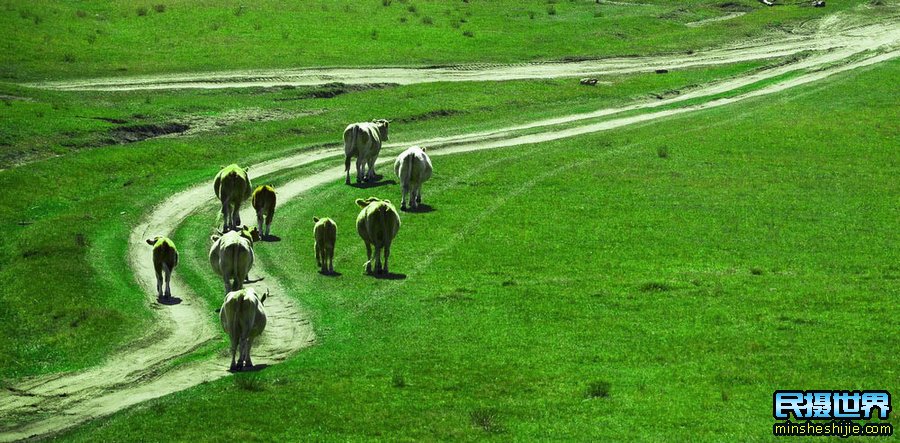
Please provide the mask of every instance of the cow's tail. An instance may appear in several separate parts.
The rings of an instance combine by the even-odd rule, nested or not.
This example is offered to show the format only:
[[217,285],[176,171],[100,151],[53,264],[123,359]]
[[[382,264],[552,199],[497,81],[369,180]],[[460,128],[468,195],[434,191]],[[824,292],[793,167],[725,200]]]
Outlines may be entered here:
[[356,147],[358,132],[360,130],[359,125],[355,124],[350,127],[350,133],[349,144],[347,140],[345,140],[345,172],[349,173],[351,161],[354,151]]
[[415,155],[411,153],[404,158],[404,169],[406,170],[401,178],[401,183],[406,183],[408,186],[415,177],[413,171],[414,159]]

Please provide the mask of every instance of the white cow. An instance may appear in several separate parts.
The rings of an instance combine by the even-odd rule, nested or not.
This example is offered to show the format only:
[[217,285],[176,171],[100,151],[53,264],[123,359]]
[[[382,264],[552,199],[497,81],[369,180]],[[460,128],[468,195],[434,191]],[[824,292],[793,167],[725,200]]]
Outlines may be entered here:
[[213,244],[209,253],[210,264],[215,272],[223,278],[226,293],[241,289],[245,280],[254,261],[253,241],[258,241],[259,237],[257,228],[251,229],[244,225],[240,231],[230,231],[224,234],[217,234],[212,236]]
[[[260,298],[252,287],[228,293],[220,310],[220,318],[224,331],[229,335],[232,360],[230,367],[231,371],[239,370],[243,368],[253,368],[250,352],[254,339],[262,333],[267,323],[267,316],[263,305],[269,294],[268,289]],[[236,362],[235,357],[238,346],[240,351]]]
[[432,163],[424,148],[413,146],[402,152],[395,161],[394,166],[394,170],[400,181],[402,190],[401,210],[407,210],[407,200],[411,208],[415,210],[421,202],[421,185],[430,178],[432,174]]
[[[378,157],[383,142],[388,140],[388,134],[389,120],[379,119],[372,122],[355,123],[348,125],[344,132],[343,137],[345,145],[345,162],[346,184],[350,184],[350,164],[353,157],[357,158],[356,166],[357,172],[357,184],[366,181],[375,181],[374,165]],[[368,171],[366,174],[366,166],[368,166]]]

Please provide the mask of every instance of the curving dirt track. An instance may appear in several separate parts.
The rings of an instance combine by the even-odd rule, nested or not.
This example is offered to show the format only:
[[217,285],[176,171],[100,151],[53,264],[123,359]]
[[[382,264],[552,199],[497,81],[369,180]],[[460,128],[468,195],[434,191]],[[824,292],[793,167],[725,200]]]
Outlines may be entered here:
[[826,32],[815,30],[803,35],[785,34],[776,40],[766,39],[744,42],[739,45],[687,54],[646,57],[625,57],[569,62],[544,62],[509,64],[478,64],[432,67],[377,67],[347,68],[343,67],[230,71],[132,77],[121,77],[32,83],[27,86],[58,90],[123,91],[165,89],[203,89],[289,86],[311,86],[337,82],[352,84],[392,83],[401,85],[419,83],[440,82],[521,80],[648,72],[658,69],[678,69],[781,57],[805,51],[826,51],[855,46],[867,46],[867,38],[892,31],[892,24],[859,25],[854,29],[843,28],[840,32]]
[[[157,327],[128,349],[110,357],[105,364],[79,373],[55,375],[25,380],[0,395],[0,440],[7,441],[51,434],[89,420],[107,415],[132,405],[226,376],[227,358],[221,355],[174,365],[179,357],[189,355],[199,347],[222,336],[208,306],[175,275],[172,282],[173,293],[184,301],[175,306],[161,306],[155,303],[155,275],[149,263],[145,238],[154,234],[169,235],[192,213],[202,210],[213,216],[216,212],[211,187],[205,183],[171,197],[152,210],[130,235],[128,259],[137,279],[147,294],[149,306],[157,312]],[[771,94],[820,80],[834,74],[870,65],[900,56],[900,24],[889,23],[827,33],[841,35],[838,39],[821,37],[831,42],[842,39],[843,45],[823,44],[830,49],[780,67],[711,85],[678,97],[544,120],[490,131],[386,145],[381,165],[406,146],[417,144],[429,146],[431,155],[435,156],[549,141],[636,124],[670,116],[731,104],[750,98]],[[252,273],[266,278],[259,286],[269,287],[274,295],[267,304],[271,319],[264,338],[253,352],[257,364],[275,364],[315,341],[315,336],[299,305],[273,277],[266,274],[261,262]],[[333,151],[314,151],[262,163],[251,167],[254,179],[321,160],[334,159],[343,154]],[[319,185],[344,179],[341,165],[279,186],[279,204],[283,203]],[[717,99],[713,96],[779,78],[783,79],[740,94]],[[698,104],[672,107],[687,100],[699,100]],[[248,208],[241,216],[246,220],[254,220]],[[269,243],[257,247],[277,247]]]

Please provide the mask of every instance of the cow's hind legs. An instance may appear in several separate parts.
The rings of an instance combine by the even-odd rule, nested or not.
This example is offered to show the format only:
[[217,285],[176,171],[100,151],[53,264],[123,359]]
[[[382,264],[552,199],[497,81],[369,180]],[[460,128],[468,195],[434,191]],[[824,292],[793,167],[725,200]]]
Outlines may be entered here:
[[171,295],[170,282],[172,271],[172,269],[167,266],[164,266],[165,282],[165,297],[170,299]]
[[365,242],[366,248],[367,256],[366,269],[366,273],[371,275],[372,271],[372,248],[371,244],[367,241]]
[[383,273],[385,274],[389,274],[388,267],[388,261],[390,254],[390,244],[388,244],[384,246],[384,254]]
[[361,183],[364,181],[365,165],[361,158],[357,158],[356,166],[357,172],[357,176],[356,181],[357,183]]
[[401,210],[406,212],[407,208],[407,204],[408,198],[407,198],[410,193],[410,188],[408,184],[403,184],[402,187],[401,206]]
[[383,247],[380,247],[376,245],[375,250],[375,273],[380,275],[383,271],[381,258],[382,252]]
[[158,298],[162,298],[163,296],[163,291],[162,287],[163,281],[163,276],[161,268],[156,270],[157,290]]
[[351,184],[350,175],[350,170],[351,162],[352,158],[348,156],[345,156],[345,171],[346,177],[345,184],[349,185]]
[[234,371],[238,369],[238,365],[236,363],[235,358],[238,345],[238,340],[232,337],[230,341],[231,343],[230,347],[232,359],[231,360],[230,371]]

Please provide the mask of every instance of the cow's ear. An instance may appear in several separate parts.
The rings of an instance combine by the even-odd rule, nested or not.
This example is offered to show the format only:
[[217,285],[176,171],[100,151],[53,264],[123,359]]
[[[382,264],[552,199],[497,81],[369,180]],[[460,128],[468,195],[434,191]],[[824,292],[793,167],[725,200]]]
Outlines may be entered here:
[[211,235],[210,239],[214,242],[221,238],[221,234],[213,234],[215,235]]
[[146,240],[147,244],[151,245],[151,246],[155,245],[156,241],[156,238],[152,238],[154,239],[148,239]]
[[319,218],[314,216],[313,218],[314,222],[317,222],[315,223],[319,222],[320,219]]
[[369,203],[368,201],[361,199],[356,199],[355,202],[358,206],[362,207],[366,207]]

